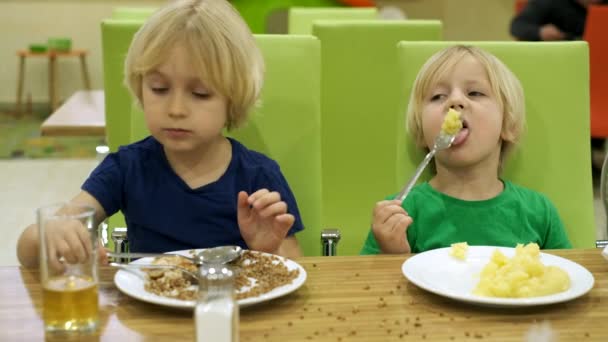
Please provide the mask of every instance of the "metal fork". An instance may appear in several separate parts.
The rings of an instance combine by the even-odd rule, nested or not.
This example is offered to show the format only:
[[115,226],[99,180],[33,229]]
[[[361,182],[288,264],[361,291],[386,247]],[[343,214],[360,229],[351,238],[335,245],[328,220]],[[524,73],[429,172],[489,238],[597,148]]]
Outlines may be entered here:
[[167,269],[178,270],[188,276],[193,280],[198,281],[198,275],[193,272],[181,267],[174,265],[168,265],[146,264],[129,264],[113,263],[109,263],[109,267],[110,266],[126,270],[128,271],[132,270],[136,270],[155,269]]
[[436,138],[434,142],[434,145],[430,152],[425,156],[424,160],[420,163],[415,172],[414,175],[397,196],[395,199],[399,200],[401,202],[405,199],[418,180],[424,170],[430,161],[438,151],[449,148],[455,139],[456,135],[451,135],[447,134],[442,131]]

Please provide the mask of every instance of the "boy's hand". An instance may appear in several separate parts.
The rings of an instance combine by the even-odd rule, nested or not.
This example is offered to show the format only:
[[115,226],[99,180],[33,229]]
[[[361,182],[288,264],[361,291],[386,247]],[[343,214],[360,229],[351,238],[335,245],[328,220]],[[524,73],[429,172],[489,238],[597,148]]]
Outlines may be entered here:
[[63,258],[68,264],[85,263],[91,254],[93,248],[90,234],[85,226],[78,220],[71,221],[64,221],[55,223],[48,222],[45,230],[49,263],[52,268],[56,270],[60,270],[64,268],[63,262],[59,258]]
[[296,218],[292,215],[287,213],[287,204],[282,201],[278,192],[271,192],[266,189],[262,189],[257,191],[250,196],[244,191],[239,192],[237,203],[237,217],[240,231],[245,241],[250,249],[275,254],[277,250],[285,238]]
[[539,31],[539,35],[542,41],[556,41],[563,40],[566,38],[566,34],[559,29],[559,28],[552,24],[546,24],[541,27]]
[[400,200],[391,200],[389,201],[383,201],[376,203],[373,214],[372,231],[383,253],[392,253],[396,254],[403,253],[410,253],[411,249],[407,239],[406,230],[413,221],[406,211],[402,208]]

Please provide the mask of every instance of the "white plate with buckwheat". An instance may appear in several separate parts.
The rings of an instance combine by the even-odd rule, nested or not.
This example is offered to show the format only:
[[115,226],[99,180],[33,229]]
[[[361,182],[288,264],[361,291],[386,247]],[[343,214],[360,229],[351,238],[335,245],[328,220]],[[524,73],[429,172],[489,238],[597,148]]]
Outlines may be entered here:
[[[296,290],[305,283],[307,274],[304,268],[294,261],[275,255],[252,251],[246,251],[243,255],[244,262],[237,280],[237,303],[241,306],[247,306],[271,300],[288,294]],[[125,294],[141,301],[166,306],[185,309],[194,308],[196,302],[197,290],[196,284],[187,287],[170,289],[170,291],[161,292],[153,289],[158,287],[151,282],[160,282],[164,276],[156,279],[149,278],[146,271],[139,269],[120,269],[115,273],[114,282],[118,289]],[[152,258],[141,258],[129,264],[150,264],[155,260]],[[189,256],[201,250],[183,250],[169,253]],[[284,284],[274,287],[274,279],[286,279]],[[273,288],[269,290],[260,290],[261,287]],[[186,259],[180,258],[182,262]]]
[[540,252],[540,260],[546,266],[558,266],[566,272],[570,279],[570,287],[565,291],[545,296],[522,298],[508,298],[488,297],[472,294],[480,278],[479,275],[484,267],[490,260],[494,251],[498,248],[507,258],[512,258],[515,253],[515,248],[484,246],[469,246],[465,260],[458,259],[450,255],[450,247],[432,250],[415,255],[405,261],[402,265],[402,271],[405,277],[420,288],[442,296],[469,303],[486,306],[501,307],[519,307],[543,305],[564,302],[580,297],[590,291],[594,284],[594,277],[586,268],[570,260],[557,256]]

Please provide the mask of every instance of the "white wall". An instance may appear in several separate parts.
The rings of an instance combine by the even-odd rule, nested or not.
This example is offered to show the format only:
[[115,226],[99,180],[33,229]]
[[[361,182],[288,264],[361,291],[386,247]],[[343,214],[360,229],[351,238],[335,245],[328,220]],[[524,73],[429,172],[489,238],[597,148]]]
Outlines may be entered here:
[[[30,43],[46,43],[49,37],[71,37],[73,48],[90,50],[87,60],[92,87],[99,89],[103,86],[100,21],[109,17],[114,7],[144,7],[159,6],[166,1],[160,0],[122,0],[0,0],[0,85],[0,103],[14,103],[16,98],[18,59],[16,52],[20,49],[27,49]],[[24,91],[24,100],[29,92],[33,102],[48,102],[48,60],[43,58],[27,58]],[[60,99],[65,99],[77,90],[83,88],[79,59],[74,57],[66,57],[58,59],[58,91]]]

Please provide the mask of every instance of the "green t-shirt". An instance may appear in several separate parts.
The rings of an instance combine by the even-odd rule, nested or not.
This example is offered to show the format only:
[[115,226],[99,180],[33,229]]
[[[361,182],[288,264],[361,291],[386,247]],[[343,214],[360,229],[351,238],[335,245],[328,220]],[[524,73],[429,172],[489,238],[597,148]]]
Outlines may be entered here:
[[[556,209],[546,197],[539,193],[504,180],[504,189],[499,195],[489,200],[475,201],[467,201],[448,196],[436,190],[427,182],[415,186],[402,205],[414,221],[407,230],[407,238],[413,253],[417,253],[438,248],[449,247],[452,243],[466,242],[470,245],[479,245],[515,247],[517,243],[537,243],[541,249],[549,249],[572,248]],[[371,230],[360,253],[365,254],[377,254],[382,253]]]

